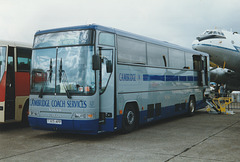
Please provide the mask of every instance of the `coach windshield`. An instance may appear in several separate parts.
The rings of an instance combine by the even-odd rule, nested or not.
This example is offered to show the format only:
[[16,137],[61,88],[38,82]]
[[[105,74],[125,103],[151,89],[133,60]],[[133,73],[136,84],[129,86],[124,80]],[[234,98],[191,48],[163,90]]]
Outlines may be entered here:
[[66,46],[83,45],[92,44],[92,36],[93,31],[91,30],[82,30],[78,31],[68,31],[62,32],[50,33],[39,35],[36,36],[34,40],[34,48],[38,48],[53,47]]
[[45,94],[60,94],[67,95],[68,99],[73,95],[91,95],[95,93],[95,72],[92,67],[92,57],[94,53],[94,47],[91,43],[92,38],[90,30],[84,30],[82,31],[71,31],[55,33],[52,33],[36,36],[34,46],[32,57],[32,67],[31,73],[32,77],[31,86],[31,92],[39,94],[39,98],[40,97]]
[[0,47],[0,80],[1,82],[5,69],[5,65],[6,51],[6,47]]

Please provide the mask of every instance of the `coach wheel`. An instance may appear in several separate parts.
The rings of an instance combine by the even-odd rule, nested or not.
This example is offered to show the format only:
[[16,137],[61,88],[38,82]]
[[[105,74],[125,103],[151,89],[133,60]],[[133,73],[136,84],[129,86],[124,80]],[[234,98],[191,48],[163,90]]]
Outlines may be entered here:
[[137,116],[135,108],[131,105],[130,105],[126,107],[123,115],[123,121],[122,123],[123,133],[128,133],[132,131],[136,128],[137,124]]
[[189,116],[193,116],[196,108],[196,106],[195,102],[194,97],[190,97],[188,108],[188,114]]

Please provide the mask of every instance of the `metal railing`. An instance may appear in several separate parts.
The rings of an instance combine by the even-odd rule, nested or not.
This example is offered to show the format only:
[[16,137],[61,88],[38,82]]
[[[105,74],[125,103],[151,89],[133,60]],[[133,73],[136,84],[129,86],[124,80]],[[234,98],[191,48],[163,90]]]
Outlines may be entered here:
[[212,98],[217,97],[215,98],[222,97],[231,97],[232,99],[232,103],[230,103],[230,104],[226,106],[226,110],[240,110],[240,92],[233,91],[232,93],[228,93],[220,95],[219,93],[213,92],[210,93],[210,97]]
[[228,104],[228,108],[227,106],[228,110],[236,109],[240,110],[240,92],[234,91],[232,93],[228,94],[230,98],[231,97],[232,97],[232,101],[233,101],[229,106]]
[[236,109],[240,110],[240,102],[233,102],[227,106],[227,109],[230,110]]

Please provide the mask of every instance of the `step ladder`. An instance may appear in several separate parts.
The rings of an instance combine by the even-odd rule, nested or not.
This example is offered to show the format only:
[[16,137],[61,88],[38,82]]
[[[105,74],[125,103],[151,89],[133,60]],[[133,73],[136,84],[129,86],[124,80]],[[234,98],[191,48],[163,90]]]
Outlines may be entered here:
[[217,97],[219,98],[215,98],[211,99],[212,98],[206,99],[206,103],[210,106],[210,108],[214,109],[217,113],[222,114],[220,113],[225,113],[226,115],[226,106],[230,104],[233,101],[231,97]]

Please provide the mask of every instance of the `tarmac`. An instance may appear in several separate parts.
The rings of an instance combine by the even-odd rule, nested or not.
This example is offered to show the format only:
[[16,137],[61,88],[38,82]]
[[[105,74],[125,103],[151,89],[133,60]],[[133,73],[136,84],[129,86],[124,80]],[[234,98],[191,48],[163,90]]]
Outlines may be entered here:
[[122,134],[118,132],[97,135],[93,136],[87,135],[59,133],[39,130],[34,130],[29,127],[23,127],[19,124],[14,123],[8,124],[0,124],[0,162],[4,161],[93,161],[150,161],[191,162],[228,161],[240,161],[240,110],[233,110],[235,114],[231,115],[218,114],[214,113],[207,113],[206,108],[196,112],[193,117],[180,116],[145,125],[134,131],[128,134]]

